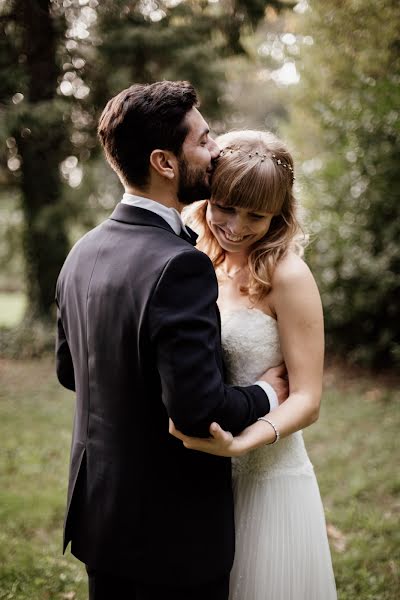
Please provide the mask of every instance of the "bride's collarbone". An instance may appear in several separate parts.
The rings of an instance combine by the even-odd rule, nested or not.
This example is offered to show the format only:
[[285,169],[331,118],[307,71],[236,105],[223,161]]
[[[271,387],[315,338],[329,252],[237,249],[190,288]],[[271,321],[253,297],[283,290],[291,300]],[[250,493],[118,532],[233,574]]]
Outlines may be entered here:
[[[241,290],[241,285],[231,280],[227,280],[223,285],[219,284],[219,290],[218,305],[221,313],[225,312],[229,312],[229,313],[242,310],[254,310],[259,311],[276,320],[276,315],[271,302],[266,302],[265,298],[262,302],[253,303],[247,294]],[[268,299],[272,298],[272,293],[269,293]]]

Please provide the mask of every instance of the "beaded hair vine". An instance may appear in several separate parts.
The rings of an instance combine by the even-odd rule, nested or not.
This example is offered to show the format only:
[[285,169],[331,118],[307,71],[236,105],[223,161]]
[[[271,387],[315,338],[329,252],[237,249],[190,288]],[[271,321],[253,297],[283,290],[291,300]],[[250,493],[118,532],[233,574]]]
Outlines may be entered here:
[[[267,157],[267,154],[260,154],[257,150],[253,153],[246,153],[239,148],[235,149],[226,148],[225,150],[221,150],[220,156],[224,156],[228,154],[233,154],[234,152],[238,152],[242,154],[248,154],[248,157],[251,158],[254,156],[260,157],[260,162],[264,162]],[[279,158],[274,154],[270,156],[274,161],[275,163],[281,166],[290,171],[292,180],[292,185],[295,180],[294,171],[292,166]]]

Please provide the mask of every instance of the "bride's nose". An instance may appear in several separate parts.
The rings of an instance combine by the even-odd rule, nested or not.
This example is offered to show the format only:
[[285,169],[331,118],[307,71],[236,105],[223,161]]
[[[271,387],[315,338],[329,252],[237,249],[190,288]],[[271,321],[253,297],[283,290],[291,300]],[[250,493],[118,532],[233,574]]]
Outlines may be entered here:
[[227,225],[227,227],[230,233],[234,235],[241,235],[245,230],[245,224],[238,215],[232,215],[229,219]]

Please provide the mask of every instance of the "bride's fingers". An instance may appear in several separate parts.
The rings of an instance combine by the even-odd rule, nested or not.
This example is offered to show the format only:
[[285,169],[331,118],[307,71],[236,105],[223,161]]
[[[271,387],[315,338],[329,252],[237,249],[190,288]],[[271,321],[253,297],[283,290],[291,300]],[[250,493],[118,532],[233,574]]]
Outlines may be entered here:
[[177,429],[176,428],[173,421],[170,418],[169,421],[169,433],[175,437],[183,441],[188,436],[185,436],[182,432]]
[[211,424],[209,430],[211,435],[214,437],[219,435],[221,430],[221,428],[218,423],[214,422],[212,423]]
[[212,423],[209,430],[211,437],[207,438],[200,438],[187,436],[177,429],[171,419],[169,419],[169,433],[181,441],[185,448],[195,450],[202,451],[215,454],[219,454],[225,452],[227,447],[231,444],[233,438],[231,433],[223,430],[218,423]]
[[229,444],[232,440],[232,434],[229,432],[222,429],[219,425],[219,424],[215,422],[211,424],[210,429],[210,433],[216,442],[220,442],[224,444]]
[[187,438],[187,439],[183,441],[183,445],[188,449],[199,450],[207,450],[207,442],[199,438]]
[[202,450],[207,452],[213,449],[216,450],[225,447],[231,441],[232,437],[230,433],[225,431],[221,429],[219,425],[214,424],[217,425],[215,433],[213,433],[214,429],[210,425],[210,431],[213,437],[205,438],[187,437],[183,440],[185,447],[192,449]]
[[215,445],[214,440],[209,438],[196,438],[188,437],[183,440],[183,445],[188,449],[203,451],[207,452]]

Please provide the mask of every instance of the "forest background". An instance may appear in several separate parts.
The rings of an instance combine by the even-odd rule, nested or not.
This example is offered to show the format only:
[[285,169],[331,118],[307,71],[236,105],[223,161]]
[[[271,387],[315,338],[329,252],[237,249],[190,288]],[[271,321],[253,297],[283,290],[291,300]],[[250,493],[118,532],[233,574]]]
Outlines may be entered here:
[[54,282],[70,246],[84,232],[105,217],[121,196],[120,184],[105,163],[96,140],[96,119],[108,98],[133,82],[149,82],[161,79],[188,79],[199,89],[203,110],[216,134],[231,128],[250,127],[272,129],[287,140],[296,158],[297,194],[305,211],[305,227],[311,236],[307,259],[317,279],[324,302],[328,348],[350,361],[380,368],[393,367],[400,362],[399,274],[400,270],[399,161],[400,6],[395,0],[361,1],[267,2],[263,0],[136,0],[0,0],[0,134],[5,143],[0,146],[0,292],[19,292],[24,299],[24,321],[9,335],[3,331],[0,348],[10,354],[37,354],[45,342],[43,326],[54,318]]
[[[305,256],[317,280],[324,301],[328,364],[340,362],[340,371],[329,371],[328,392],[332,397],[332,420],[326,430],[345,436],[352,459],[351,439],[358,443],[341,421],[349,417],[361,434],[371,436],[371,455],[378,453],[380,462],[372,465],[385,476],[385,485],[371,484],[378,496],[366,496],[366,501],[391,505],[389,523],[399,506],[393,497],[400,484],[390,473],[394,458],[395,408],[398,402],[396,370],[400,363],[400,145],[400,5],[397,0],[130,0],[0,0],[0,356],[0,371],[5,383],[0,396],[6,444],[3,515],[11,515],[20,534],[22,519],[18,498],[22,495],[14,483],[24,469],[13,455],[20,442],[30,449],[36,469],[48,454],[36,453],[45,434],[39,426],[27,441],[20,412],[24,405],[33,424],[48,412],[48,392],[34,374],[51,372],[47,354],[54,346],[54,287],[58,273],[71,245],[86,231],[108,216],[121,196],[121,185],[105,162],[95,136],[98,116],[109,97],[134,82],[150,82],[162,79],[189,79],[199,91],[202,107],[215,135],[232,128],[270,129],[286,140],[295,158],[296,191],[309,241]],[[376,553],[392,548],[384,566],[371,576],[361,553],[343,561],[342,598],[393,598],[394,581],[398,582],[398,538],[384,542],[372,527],[369,518],[361,527],[369,546],[377,539]],[[24,585],[10,566],[0,598],[37,597]],[[351,486],[339,501],[332,490],[332,511],[365,493],[365,479],[351,474],[356,491]],[[59,514],[64,480],[59,481],[60,495],[41,504],[40,514]],[[358,411],[341,404],[343,396],[338,379],[350,386]],[[68,576],[42,598],[70,593]],[[68,429],[69,412],[60,412],[58,427]],[[331,533],[339,548],[345,536],[332,525]],[[332,476],[343,477],[343,462],[332,467]],[[37,579],[37,591],[43,587],[46,559]],[[67,442],[53,464],[64,464]],[[387,437],[373,436],[387,422]],[[42,398],[36,407],[31,406],[31,397]],[[366,469],[369,459],[359,462],[359,469]],[[342,523],[344,530],[351,520],[350,513]],[[325,432],[324,420],[315,440]],[[26,372],[33,380],[21,384]],[[47,521],[42,531],[54,531]]]

